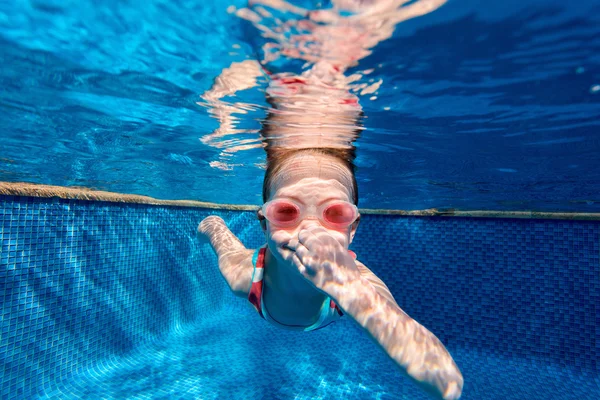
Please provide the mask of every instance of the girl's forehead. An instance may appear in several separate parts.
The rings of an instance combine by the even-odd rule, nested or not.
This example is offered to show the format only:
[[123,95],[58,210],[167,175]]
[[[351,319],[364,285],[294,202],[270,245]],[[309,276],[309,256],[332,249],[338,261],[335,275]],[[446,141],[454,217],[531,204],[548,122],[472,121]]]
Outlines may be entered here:
[[312,185],[317,185],[323,189],[327,187],[341,190],[345,193],[350,193],[353,187],[352,180],[352,173],[342,163],[335,159],[330,157],[317,157],[310,155],[295,158],[285,163],[277,174],[272,178],[270,190],[271,197],[277,193],[281,189],[302,183],[304,190]]
[[314,200],[316,201],[328,199],[338,199],[347,201],[351,201],[351,194],[350,190],[337,180],[333,179],[324,179],[311,177],[313,178],[303,178],[295,182],[291,182],[276,189],[272,198],[283,197],[291,197],[301,199],[306,199],[306,201]]
[[272,179],[272,183],[279,186],[286,183],[291,180],[297,181],[304,178],[336,179],[343,183],[352,181],[351,173],[346,166],[336,159],[329,156],[300,155],[284,162],[279,171]]

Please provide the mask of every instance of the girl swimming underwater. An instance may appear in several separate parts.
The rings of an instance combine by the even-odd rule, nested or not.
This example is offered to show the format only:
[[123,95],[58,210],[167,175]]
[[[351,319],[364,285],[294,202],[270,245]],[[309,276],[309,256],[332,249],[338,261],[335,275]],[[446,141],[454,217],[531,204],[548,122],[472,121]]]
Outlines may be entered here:
[[459,399],[464,381],[457,366],[441,342],[429,331],[401,310],[386,285],[348,250],[357,228],[360,218],[356,205],[357,199],[356,182],[346,159],[339,157],[339,150],[305,149],[286,152],[270,160],[263,189],[265,203],[257,213],[266,238],[266,245],[257,250],[247,249],[229,229],[220,217],[209,216],[200,223],[198,231],[207,238],[218,257],[220,271],[234,293],[249,300],[264,319],[281,328],[309,331],[322,328],[344,315],[351,317],[373,338],[404,372],[437,398]]
[[[348,90],[353,78],[345,77],[344,72],[368,53],[368,47],[389,36],[382,21],[378,26],[383,30],[376,34],[366,31],[384,17],[393,23],[438,7],[443,1],[417,1],[402,7],[408,1],[398,0],[361,2],[345,1],[334,2],[335,7],[324,14],[302,10],[276,0],[269,0],[270,4],[305,16],[309,19],[319,18],[320,22],[302,20],[296,23],[311,34],[301,39],[311,43],[311,51],[293,52],[281,42],[277,51],[311,62],[311,67],[300,75],[268,72],[268,62],[244,61],[227,68],[203,97],[221,122],[221,129],[211,135],[211,139],[229,134],[232,108],[219,100],[224,96],[256,85],[256,78],[266,74],[269,81],[267,93],[272,109],[261,131],[267,156],[267,167],[263,184],[263,204],[256,214],[265,235],[265,245],[258,249],[247,249],[218,216],[208,216],[198,227],[199,234],[208,240],[218,257],[219,268],[233,293],[249,300],[262,318],[281,328],[308,331],[324,328],[343,316],[354,319],[400,368],[403,372],[436,398],[458,399],[462,393],[463,377],[452,357],[436,336],[403,312],[385,284],[348,249],[360,221],[357,184],[354,171],[355,148],[352,144],[358,133],[358,121],[362,112],[357,97]],[[247,11],[242,14],[259,24],[260,20],[251,14],[270,15],[265,11]],[[347,21],[340,11],[345,7],[359,17]],[[345,47],[348,51],[323,51],[323,49],[339,49]]]

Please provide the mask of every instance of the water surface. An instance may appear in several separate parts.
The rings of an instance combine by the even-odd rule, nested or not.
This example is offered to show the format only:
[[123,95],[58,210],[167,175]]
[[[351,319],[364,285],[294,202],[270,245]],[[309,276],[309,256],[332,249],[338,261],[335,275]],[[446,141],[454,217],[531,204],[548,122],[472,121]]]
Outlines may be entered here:
[[[398,24],[393,35],[349,73],[373,70],[362,78],[364,83],[383,81],[377,92],[358,96],[365,115],[358,146],[358,177],[362,207],[412,209],[437,208],[568,211],[600,211],[600,173],[599,164],[600,92],[600,8],[595,0],[575,2],[531,0],[496,3],[474,0],[451,0],[436,12]],[[190,199],[223,203],[259,204],[265,155],[260,147],[230,153],[223,150],[260,140],[258,132],[267,106],[263,87],[245,91],[228,100],[253,105],[238,121],[241,132],[222,141],[220,149],[200,140],[219,125],[197,102],[223,68],[235,62],[256,58],[263,41],[251,24],[227,12],[228,4],[241,9],[246,2],[195,1],[61,2],[16,1],[0,3],[0,83],[3,89],[0,95],[0,180],[76,186],[147,195],[163,199]],[[302,68],[292,61],[281,68]],[[316,3],[295,3],[314,8]]]

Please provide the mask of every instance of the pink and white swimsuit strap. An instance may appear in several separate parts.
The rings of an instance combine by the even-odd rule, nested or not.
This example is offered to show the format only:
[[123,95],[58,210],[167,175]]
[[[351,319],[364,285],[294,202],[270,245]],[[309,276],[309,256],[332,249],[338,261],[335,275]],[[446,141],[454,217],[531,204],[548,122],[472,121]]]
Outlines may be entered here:
[[266,250],[266,246],[262,246],[254,255],[253,260],[254,269],[252,277],[252,282],[250,290],[248,299],[255,308],[262,318],[264,318],[262,311],[262,293],[263,285],[264,265],[264,261]]

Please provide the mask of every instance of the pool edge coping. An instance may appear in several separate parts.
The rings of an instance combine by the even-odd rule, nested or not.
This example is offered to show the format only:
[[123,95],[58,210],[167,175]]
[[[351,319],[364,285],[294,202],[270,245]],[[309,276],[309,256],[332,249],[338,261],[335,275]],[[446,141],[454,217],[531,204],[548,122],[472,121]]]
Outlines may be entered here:
[[[0,196],[36,197],[41,198],[57,198],[73,200],[98,201],[118,203],[141,204],[163,206],[188,207],[239,211],[256,211],[260,206],[254,205],[221,204],[189,200],[162,200],[147,196],[131,194],[124,194],[79,187],[67,187],[21,182],[10,182],[0,181]],[[476,218],[503,218],[581,220],[600,221],[600,213],[515,211],[469,210],[443,209],[407,210],[373,209],[364,209],[360,209],[361,214],[390,215],[413,217],[453,217]]]

